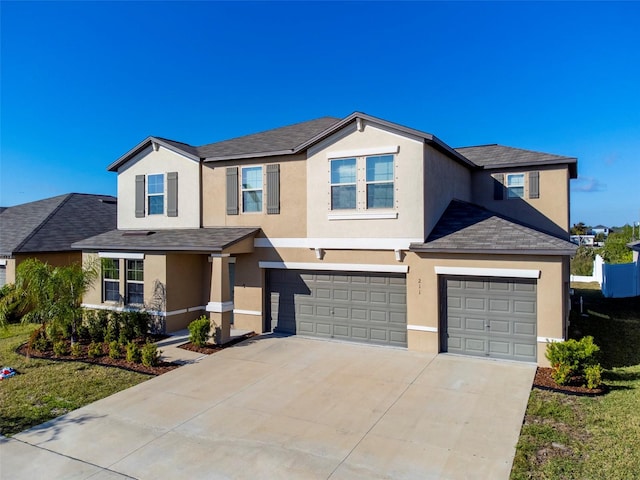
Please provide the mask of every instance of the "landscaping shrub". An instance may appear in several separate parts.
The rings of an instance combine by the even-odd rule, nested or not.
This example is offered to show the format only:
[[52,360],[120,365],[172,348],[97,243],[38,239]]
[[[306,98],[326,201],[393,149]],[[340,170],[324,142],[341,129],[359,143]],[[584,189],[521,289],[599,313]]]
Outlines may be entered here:
[[135,338],[135,332],[136,312],[123,312],[120,316],[120,320],[119,341],[124,344],[127,343]]
[[120,323],[120,319],[121,315],[120,312],[112,312],[107,321],[106,325],[105,336],[104,341],[109,342],[116,341],[119,339]]
[[85,310],[85,323],[91,340],[95,342],[100,342],[104,341],[108,319],[108,311],[104,310]]
[[122,349],[121,344],[117,341],[111,341],[109,344],[109,357],[113,359],[117,359],[121,357],[122,355]]
[[102,344],[97,342],[91,342],[88,347],[87,353],[88,357],[93,358],[97,357],[102,355]]
[[142,364],[149,367],[152,366],[156,366],[159,362],[160,355],[162,352],[158,350],[157,345],[149,342],[143,346],[141,354]]
[[58,340],[60,341],[56,341],[53,345],[53,351],[56,356],[64,356],[68,354],[69,352],[68,346],[66,342],[62,340]]
[[205,315],[191,322],[188,326],[190,333],[190,341],[195,345],[201,347],[205,345],[209,335],[211,326],[210,321]]
[[33,331],[29,339],[28,344],[29,349],[38,351],[39,352],[43,352],[47,351],[51,347],[51,343],[48,339],[46,333],[45,327],[44,325],[39,328]]
[[151,323],[151,317],[149,313],[145,312],[138,311],[133,313],[133,319],[134,337],[145,337],[148,333],[150,329]]
[[82,351],[81,346],[80,344],[76,342],[71,345],[71,355],[75,357],[77,357],[81,355]]
[[[593,337],[586,336],[578,341],[572,339],[562,342],[551,343],[547,345],[546,357],[550,362],[553,370],[552,375],[553,379],[560,385],[565,385],[575,376],[581,375],[586,379],[588,384],[593,384],[597,379],[601,370],[597,359],[597,355],[600,349],[597,345],[593,343]],[[591,380],[587,379],[587,369],[588,369]],[[588,388],[595,388],[596,385]]]
[[142,353],[138,345],[133,342],[129,342],[126,346],[126,361],[133,363],[140,363],[142,358]]
[[596,388],[601,385],[602,369],[599,363],[594,365],[589,365],[584,368],[584,376],[587,383],[587,388],[592,389]]

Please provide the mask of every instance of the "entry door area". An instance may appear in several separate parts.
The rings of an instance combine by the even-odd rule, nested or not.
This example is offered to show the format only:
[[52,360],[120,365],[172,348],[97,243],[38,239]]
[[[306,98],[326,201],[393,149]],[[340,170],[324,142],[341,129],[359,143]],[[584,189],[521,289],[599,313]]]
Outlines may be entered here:
[[443,336],[442,341],[442,350],[453,353],[503,359],[533,362],[537,362],[537,303],[536,280],[528,279],[461,277],[443,277],[441,281],[441,287],[444,291],[441,297],[446,302],[442,310],[441,319]]
[[268,270],[268,293],[267,300],[269,311],[267,318],[270,323],[269,327],[275,332],[339,339],[358,342],[407,347],[406,295],[406,275],[341,272],[327,272],[292,270]]

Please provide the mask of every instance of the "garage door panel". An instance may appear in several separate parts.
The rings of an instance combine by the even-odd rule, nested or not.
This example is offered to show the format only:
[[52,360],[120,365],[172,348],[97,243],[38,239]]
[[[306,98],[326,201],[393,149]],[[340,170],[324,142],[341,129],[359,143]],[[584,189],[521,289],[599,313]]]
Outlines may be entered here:
[[536,362],[537,357],[536,333],[537,329],[537,303],[536,281],[528,279],[463,278],[446,278],[443,284],[447,306],[443,326],[446,330],[444,340],[443,350],[463,354]]
[[285,270],[269,270],[269,284],[272,328],[276,331],[345,339],[362,342],[407,346],[406,324],[406,279],[403,275],[387,274],[358,274]]

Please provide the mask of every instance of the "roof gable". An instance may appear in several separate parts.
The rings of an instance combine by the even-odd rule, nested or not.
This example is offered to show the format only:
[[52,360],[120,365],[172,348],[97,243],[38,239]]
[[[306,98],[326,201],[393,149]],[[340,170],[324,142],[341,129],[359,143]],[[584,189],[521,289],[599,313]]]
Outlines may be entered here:
[[454,199],[447,208],[429,236],[423,244],[411,244],[411,250],[422,252],[490,253],[503,254],[569,255],[573,254],[577,246],[566,240],[541,231],[476,205]]
[[523,166],[536,166],[560,164],[567,164],[569,167],[571,178],[577,178],[577,158],[516,148],[496,144],[486,145],[455,148],[457,152],[463,155],[475,164],[485,169],[505,168]]
[[111,196],[72,193],[7,208],[0,216],[0,255],[8,256],[19,253],[70,251],[72,242],[116,228],[116,198]]

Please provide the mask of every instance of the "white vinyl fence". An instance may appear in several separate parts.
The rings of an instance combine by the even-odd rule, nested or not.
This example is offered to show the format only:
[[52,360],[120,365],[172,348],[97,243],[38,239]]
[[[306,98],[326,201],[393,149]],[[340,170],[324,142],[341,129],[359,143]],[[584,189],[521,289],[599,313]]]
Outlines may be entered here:
[[640,296],[640,259],[636,256],[633,262],[624,264],[605,264],[601,256],[597,255],[594,261],[593,276],[581,276],[571,275],[571,282],[599,282],[604,297],[617,298]]

